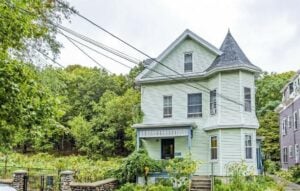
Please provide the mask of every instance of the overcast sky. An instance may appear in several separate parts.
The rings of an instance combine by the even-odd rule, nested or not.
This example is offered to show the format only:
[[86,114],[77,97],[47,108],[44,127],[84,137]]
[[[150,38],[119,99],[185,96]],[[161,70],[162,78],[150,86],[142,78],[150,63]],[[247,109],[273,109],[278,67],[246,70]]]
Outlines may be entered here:
[[[251,62],[266,71],[273,72],[281,72],[300,69],[300,0],[186,0],[182,1],[176,0],[76,0],[68,0],[80,13],[153,57],[157,56],[187,28],[219,48],[229,28],[234,37]],[[71,23],[64,23],[64,25],[97,41],[119,50],[131,56],[142,60],[146,57],[137,53],[85,21],[75,16],[71,16]],[[77,64],[88,66],[98,66],[62,37],[58,37],[60,41],[64,44],[60,57],[59,62],[64,65]],[[85,49],[93,57],[109,70],[115,73],[127,73],[129,69]],[[115,58],[131,66],[135,66],[119,58]],[[104,51],[99,49],[102,53],[109,54]]]

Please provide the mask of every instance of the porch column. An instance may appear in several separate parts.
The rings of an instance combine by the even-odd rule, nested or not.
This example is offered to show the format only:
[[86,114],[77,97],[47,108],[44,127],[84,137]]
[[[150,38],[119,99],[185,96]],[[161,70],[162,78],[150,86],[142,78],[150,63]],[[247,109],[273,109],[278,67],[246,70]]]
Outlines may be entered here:
[[192,128],[189,128],[188,131],[188,148],[190,153],[191,149],[191,147],[192,141],[191,143],[192,136],[191,132],[192,134]]

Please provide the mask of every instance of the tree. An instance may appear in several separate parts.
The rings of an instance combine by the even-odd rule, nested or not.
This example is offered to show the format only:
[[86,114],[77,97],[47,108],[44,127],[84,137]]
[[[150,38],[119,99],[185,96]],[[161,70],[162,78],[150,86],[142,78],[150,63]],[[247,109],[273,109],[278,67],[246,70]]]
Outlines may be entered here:
[[280,159],[279,136],[279,117],[278,113],[274,112],[274,110],[278,105],[281,101],[282,97],[282,93],[280,91],[283,87],[288,81],[296,73],[292,72],[288,72],[279,74],[273,73],[269,74],[265,72],[257,79],[256,84],[257,89],[256,96],[256,110],[259,121],[260,127],[257,134],[264,137],[262,149],[267,159],[278,160]]
[[94,109],[96,113],[93,119],[95,135],[96,133],[99,138],[98,146],[98,150],[103,156],[120,155],[127,155],[134,150],[135,146],[135,130],[131,127],[133,123],[138,123],[141,119],[141,115],[139,103],[140,103],[140,95],[137,91],[129,88],[123,96],[118,96],[113,92],[109,91],[105,92],[101,98],[99,103],[94,105]]

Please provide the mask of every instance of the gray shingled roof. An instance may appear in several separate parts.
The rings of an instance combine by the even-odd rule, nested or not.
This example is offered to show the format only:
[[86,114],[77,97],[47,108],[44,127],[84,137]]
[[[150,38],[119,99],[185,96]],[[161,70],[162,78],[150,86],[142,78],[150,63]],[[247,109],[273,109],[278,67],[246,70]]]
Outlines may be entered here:
[[241,67],[247,67],[254,70],[260,71],[262,70],[258,67],[252,64],[241,49],[231,34],[229,30],[228,32],[220,48],[220,49],[223,53],[223,54],[217,57],[206,71],[208,71],[216,68]]

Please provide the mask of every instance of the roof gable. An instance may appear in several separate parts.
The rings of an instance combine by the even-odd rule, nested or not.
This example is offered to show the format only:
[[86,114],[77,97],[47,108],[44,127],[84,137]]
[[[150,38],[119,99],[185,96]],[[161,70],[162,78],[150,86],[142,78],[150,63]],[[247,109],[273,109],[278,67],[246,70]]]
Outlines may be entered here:
[[155,61],[156,60],[160,62],[170,54],[173,50],[174,49],[186,39],[189,38],[193,40],[197,43],[198,43],[212,53],[218,56],[222,54],[222,51],[221,51],[211,44],[203,39],[199,36],[194,33],[188,29],[186,29],[181,35],[166,48],[155,60],[153,59],[152,58],[152,62],[149,64],[148,65],[146,69],[138,75],[136,79],[137,81],[141,79],[149,73],[152,69],[156,67],[159,63]]

